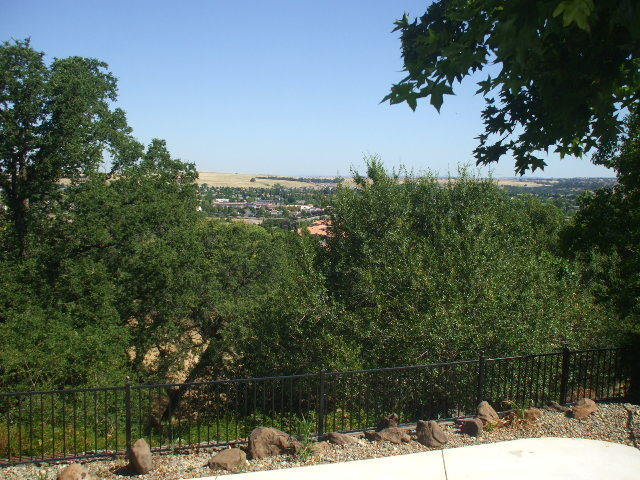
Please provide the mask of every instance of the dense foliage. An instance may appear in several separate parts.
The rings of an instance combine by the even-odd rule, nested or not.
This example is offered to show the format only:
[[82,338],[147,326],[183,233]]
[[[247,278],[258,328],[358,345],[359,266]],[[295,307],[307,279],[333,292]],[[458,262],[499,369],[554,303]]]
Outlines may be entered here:
[[[356,187],[341,186],[332,201],[330,237],[323,240],[305,234],[207,217],[196,209],[209,190],[197,187],[195,166],[171,157],[164,140],[155,139],[145,148],[132,138],[123,114],[106,100],[115,100],[115,81],[104,64],[81,58],[55,60],[50,66],[24,41],[1,46],[4,103],[0,103],[2,142],[2,204],[7,207],[0,215],[0,389],[5,390],[121,384],[127,375],[140,382],[171,382],[366,367],[474,357],[480,353],[495,354],[550,350],[566,341],[577,347],[614,342],[623,329],[613,312],[626,316],[623,306],[635,289],[614,294],[615,284],[599,292],[583,272],[583,259],[559,255],[560,247],[581,253],[580,225],[594,218],[588,209],[577,217],[573,243],[558,241],[567,219],[561,210],[532,198],[513,198],[490,181],[476,179],[462,172],[460,179],[443,184],[430,177],[418,179],[388,174],[377,159],[370,159],[366,178],[356,175]],[[635,236],[626,247],[621,232],[619,246],[609,261],[615,263],[621,279],[638,265],[620,260],[635,255]],[[634,150],[623,146],[619,155],[620,185],[620,203],[636,188],[622,173],[637,160]],[[167,419],[182,400],[183,389],[172,390],[161,416]],[[74,98],[52,110],[58,90]],[[37,99],[20,87],[36,82]],[[33,117],[15,120],[35,104]],[[616,304],[616,310],[600,298],[602,294]],[[69,129],[69,121],[79,121],[77,129]],[[28,153],[19,158],[14,155],[19,148]],[[287,194],[275,188],[272,195]]]
[[361,350],[361,359],[369,366],[473,357],[482,351],[489,354],[555,349],[565,340],[576,345],[589,343],[594,332],[606,332],[606,312],[594,306],[590,296],[581,290],[578,273],[572,265],[554,255],[553,246],[564,220],[559,209],[532,199],[512,199],[492,182],[471,178],[462,170],[460,178],[444,185],[434,178],[404,179],[388,175],[375,159],[369,165],[367,178],[357,177],[358,189],[341,189],[334,210],[332,235],[327,246],[326,268],[333,293],[351,317]]
[[563,234],[563,250],[569,258],[580,260],[583,266],[585,280],[592,289],[599,302],[606,305],[633,324],[640,327],[640,115],[635,110],[626,119],[624,134],[620,141],[612,144],[599,155],[598,161],[616,170],[618,181],[616,185],[585,194],[581,199],[580,208]]
[[478,163],[485,164],[497,161],[507,153],[514,155],[517,173],[543,168],[545,163],[540,154],[553,148],[562,155],[579,156],[615,138],[621,126],[618,113],[638,102],[640,89],[640,6],[636,0],[542,0],[533,2],[529,0],[439,0],[432,3],[422,17],[412,20],[405,16],[396,22],[396,29],[401,32],[402,52],[406,77],[393,87],[386,98],[392,103],[407,102],[412,109],[416,108],[418,99],[428,97],[432,105],[439,110],[444,96],[453,94],[454,84],[481,71],[491,70],[477,85],[486,102],[483,117],[486,131],[480,135],[475,154]]
[[28,41],[4,42],[0,47],[0,101],[2,117],[0,123],[0,186],[12,227],[13,241],[19,245],[19,252],[24,253],[28,247],[28,235],[33,220],[31,212],[34,208],[46,209],[47,203],[58,190],[58,181],[62,178],[75,178],[95,172],[102,163],[104,154],[111,154],[114,169],[137,157],[141,152],[141,147],[131,136],[123,110],[111,108],[111,102],[116,99],[116,78],[106,70],[106,63],[90,58],[72,57],[54,60],[49,66],[45,62],[43,53],[33,50]]

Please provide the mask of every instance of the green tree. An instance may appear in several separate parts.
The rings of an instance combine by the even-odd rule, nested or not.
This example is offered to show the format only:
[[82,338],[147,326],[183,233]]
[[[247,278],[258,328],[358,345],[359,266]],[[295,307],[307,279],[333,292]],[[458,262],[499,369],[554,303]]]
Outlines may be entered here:
[[73,57],[53,60],[49,65],[44,61],[44,53],[33,50],[28,39],[0,44],[0,185],[3,203],[6,204],[14,241],[23,255],[27,251],[29,234],[34,209],[45,209],[52,196],[59,192],[61,178],[75,178],[95,172],[103,161],[103,154],[109,153],[116,167],[138,157],[141,152],[139,144],[131,138],[124,111],[110,106],[116,100],[117,84],[115,77],[107,71],[106,63],[91,58]]
[[597,162],[616,170],[618,182],[614,187],[599,189],[582,197],[579,209],[562,235],[564,252],[569,258],[579,260],[584,267],[584,279],[600,302],[611,307],[620,317],[640,326],[640,116],[636,110],[626,117],[624,134],[619,142],[612,143],[598,153]]
[[367,366],[386,366],[427,361],[446,361],[472,358],[481,351],[490,355],[552,350],[566,340],[576,345],[588,345],[596,332],[605,332],[607,315],[604,309],[595,307],[588,292],[581,291],[578,274],[569,262],[555,256],[549,247],[558,229],[556,206],[512,198],[491,181],[474,179],[463,172],[461,177],[444,184],[431,177],[412,179],[387,174],[375,158],[369,165],[366,177],[355,175],[357,188],[339,190],[332,214],[332,229],[326,250],[325,269],[330,290],[349,316],[362,361]]
[[[145,354],[173,333],[184,333],[174,325],[179,318],[192,316],[198,302],[196,286],[200,279],[195,265],[201,248],[197,234],[196,190],[194,166],[170,158],[163,141],[154,140],[140,159],[119,169],[117,177],[95,172],[73,181],[57,195],[49,199],[48,209],[50,214],[39,220],[28,258],[7,256],[2,259],[2,271],[7,277],[0,291],[3,312],[0,316],[2,381],[12,385],[51,386],[55,387],[120,383],[127,373],[142,374]],[[168,360],[156,363],[157,377],[164,379],[174,363]]]
[[405,101],[414,110],[420,98],[429,97],[432,105],[439,111],[445,95],[451,95],[455,84],[495,64],[498,68],[478,83],[478,92],[485,96],[486,106],[482,115],[485,127],[474,153],[478,164],[490,164],[510,152],[515,159],[517,173],[543,168],[545,163],[539,154],[553,148],[561,155],[579,156],[615,138],[621,126],[618,113],[638,102],[640,91],[640,5],[634,0],[544,0],[540,1],[520,0],[437,0],[429,6],[425,14],[413,21],[406,16],[396,22],[396,30],[401,31],[402,53],[406,77],[392,87],[387,99],[393,104]]
[[324,277],[316,265],[317,257],[324,249],[314,236],[271,230],[268,234],[271,238],[281,259],[279,268],[270,274],[270,281],[243,321],[230,324],[227,336],[229,351],[235,352],[235,357],[242,366],[243,374],[254,376],[287,375],[312,372],[322,370],[341,370],[361,367],[357,340],[352,334],[352,326],[348,317],[330,294]]

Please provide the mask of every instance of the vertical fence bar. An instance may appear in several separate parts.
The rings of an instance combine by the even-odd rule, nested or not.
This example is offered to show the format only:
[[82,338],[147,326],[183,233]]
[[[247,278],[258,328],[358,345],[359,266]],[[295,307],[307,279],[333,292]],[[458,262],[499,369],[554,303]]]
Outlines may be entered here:
[[486,364],[486,358],[483,353],[481,353],[478,362],[478,374],[476,398],[476,405],[483,401],[484,391],[485,376]]
[[319,391],[319,403],[317,417],[317,432],[318,436],[324,435],[325,425],[325,386],[326,374],[324,370],[319,373],[320,380]]
[[131,382],[129,377],[127,377],[125,385],[125,447],[126,453],[128,456],[132,445],[131,441],[132,439],[131,404]]
[[562,350],[562,368],[560,390],[560,404],[564,404],[567,403],[568,391],[569,386],[569,382],[571,351],[565,343]]

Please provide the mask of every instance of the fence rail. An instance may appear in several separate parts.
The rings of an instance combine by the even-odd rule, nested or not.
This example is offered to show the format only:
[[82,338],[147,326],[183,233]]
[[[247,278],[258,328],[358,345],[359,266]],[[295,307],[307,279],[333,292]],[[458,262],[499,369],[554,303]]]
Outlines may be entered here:
[[382,415],[395,411],[407,425],[421,419],[459,418],[474,414],[478,401],[487,400],[500,410],[516,405],[541,405],[550,400],[565,403],[584,396],[601,399],[621,398],[626,394],[630,382],[622,369],[622,350],[614,348],[572,351],[565,348],[561,352],[494,358],[481,357],[475,360],[362,370],[173,384],[139,385],[127,384],[115,387],[0,393],[0,466],[21,463],[112,456],[125,453],[134,438],[145,437],[155,451],[218,446],[244,442],[250,431],[257,426],[274,426],[295,434],[321,435],[328,431],[359,431],[373,428]]

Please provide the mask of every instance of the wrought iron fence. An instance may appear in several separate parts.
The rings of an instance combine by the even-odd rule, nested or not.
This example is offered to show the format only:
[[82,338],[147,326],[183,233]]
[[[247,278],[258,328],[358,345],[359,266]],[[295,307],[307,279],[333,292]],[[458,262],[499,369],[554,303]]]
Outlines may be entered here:
[[479,401],[487,400],[500,410],[522,405],[540,405],[551,400],[563,403],[585,396],[598,399],[617,398],[625,395],[629,384],[622,362],[622,350],[613,348],[572,351],[565,348],[562,352],[495,358],[481,357],[475,360],[353,371],[334,372],[176,384],[138,385],[127,384],[118,387],[0,393],[0,465],[44,461],[111,456],[125,453],[134,438],[144,437],[155,451],[218,446],[244,442],[251,430],[257,426],[274,426],[294,434],[321,435],[327,431],[359,431],[374,428],[381,415],[396,412],[403,423],[410,424],[420,419],[446,419],[464,417],[474,414]]

